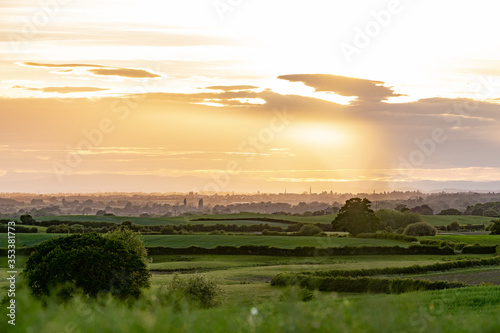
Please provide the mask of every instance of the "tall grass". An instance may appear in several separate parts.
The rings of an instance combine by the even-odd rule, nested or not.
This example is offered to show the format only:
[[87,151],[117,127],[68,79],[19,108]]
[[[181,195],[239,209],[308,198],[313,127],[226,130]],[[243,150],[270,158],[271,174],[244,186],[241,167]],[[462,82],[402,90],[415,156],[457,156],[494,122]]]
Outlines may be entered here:
[[50,301],[46,307],[23,291],[16,295],[17,312],[15,330],[4,318],[0,323],[0,332],[71,332],[75,333],[142,332],[274,332],[436,332],[497,332],[500,325],[500,287],[472,287],[455,290],[410,293],[402,295],[370,295],[359,297],[339,297],[335,294],[324,295],[308,303],[296,302],[271,302],[252,307],[247,306],[227,308],[223,307],[212,309],[193,309],[185,306],[180,311],[168,306],[162,306],[155,302],[154,295],[150,294],[131,305],[115,301],[111,298],[102,299],[98,302],[90,302],[81,298],[76,298],[65,304]]

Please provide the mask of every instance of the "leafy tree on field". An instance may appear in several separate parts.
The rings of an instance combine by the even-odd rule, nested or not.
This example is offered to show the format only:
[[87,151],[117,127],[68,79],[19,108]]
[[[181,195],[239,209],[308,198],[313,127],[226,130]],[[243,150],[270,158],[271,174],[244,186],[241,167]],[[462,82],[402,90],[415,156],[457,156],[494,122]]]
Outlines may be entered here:
[[95,298],[98,294],[110,293],[121,298],[138,297],[141,293],[141,288],[150,287],[150,275],[144,262],[135,251],[131,251],[124,242],[105,238],[95,233],[88,233],[55,238],[43,242],[35,247],[27,262],[23,273],[32,292],[37,296],[50,295],[53,288],[64,285],[66,293],[70,295],[76,290],[81,290],[85,294]]
[[409,207],[408,209],[406,205],[407,204],[398,204],[395,208],[395,210],[403,213],[406,212],[410,211]]
[[136,232],[141,231],[142,227],[143,226],[139,225],[127,220],[128,221],[123,221],[120,225],[121,228],[127,228],[131,230],[136,231]]
[[461,213],[458,209],[452,208],[448,208],[450,209],[445,209],[443,210],[439,213],[436,215],[462,215],[462,211]]
[[30,225],[34,225],[36,221],[35,221],[31,215],[27,214],[23,215],[21,215],[20,218],[21,224]]
[[404,234],[410,236],[435,236],[437,232],[436,228],[430,224],[425,222],[416,222],[418,223],[411,224],[406,227],[403,233]]
[[125,227],[121,227],[113,230],[104,235],[104,237],[112,240],[121,241],[125,244],[128,249],[137,253],[144,262],[147,262],[147,250],[143,240],[139,234]]
[[301,236],[312,236],[323,233],[322,232],[322,230],[317,226],[308,224],[304,224],[298,232],[297,234]]
[[423,204],[425,205],[417,206],[411,209],[411,212],[417,213],[423,215],[432,215],[434,214],[432,209],[429,205]]
[[83,233],[84,231],[84,226],[80,224],[74,224],[69,227],[71,233]]
[[341,208],[339,213],[332,223],[333,230],[342,231],[346,231],[354,235],[361,233],[368,233],[375,232],[377,229],[379,224],[379,220],[372,209],[370,208],[371,202],[367,199],[353,198],[346,201],[345,205]]
[[419,214],[413,213],[408,210],[404,212],[400,212],[395,210],[385,209],[381,209],[375,212],[376,215],[379,219],[379,230],[385,230],[389,229],[396,230],[406,227],[407,225],[421,221],[421,217]]
[[497,221],[493,221],[493,223],[490,227],[490,234],[495,235],[500,235],[500,220],[495,220]]
[[499,215],[497,211],[495,209],[491,208],[490,208],[484,212],[484,214],[485,216],[494,217]]
[[104,210],[99,210],[96,212],[96,216],[105,216],[103,215],[107,212]]

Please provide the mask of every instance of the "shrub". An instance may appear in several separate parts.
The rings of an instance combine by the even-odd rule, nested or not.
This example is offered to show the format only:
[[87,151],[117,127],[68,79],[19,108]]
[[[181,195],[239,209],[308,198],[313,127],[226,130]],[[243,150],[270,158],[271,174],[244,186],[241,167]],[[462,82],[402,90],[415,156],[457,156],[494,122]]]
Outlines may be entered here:
[[170,304],[177,308],[185,302],[192,307],[209,308],[221,304],[224,292],[215,279],[199,274],[195,274],[183,279],[176,273],[169,284],[162,286],[159,291],[158,296],[161,302],[165,304]]
[[495,258],[490,258],[471,260],[470,259],[453,261],[422,266],[415,265],[404,267],[391,267],[353,270],[338,270],[310,271],[298,273],[282,273],[275,276],[271,282],[271,285],[282,285],[293,284],[297,282],[300,275],[330,277],[361,277],[381,275],[393,275],[416,274],[422,274],[437,271],[444,271],[453,269],[486,266],[495,266],[500,264],[500,257],[493,257]]
[[379,230],[383,230],[389,227],[393,230],[396,229],[403,228],[410,224],[422,221],[420,215],[416,213],[413,213],[409,211],[402,212],[393,210],[382,209],[375,212],[376,216],[379,218],[380,222],[379,226]]
[[71,233],[83,233],[84,231],[84,226],[80,224],[74,224],[69,227]]
[[433,215],[433,211],[431,207],[429,205],[425,204],[424,205],[413,207],[415,208],[410,209],[411,212],[417,213],[423,215]]
[[130,251],[123,241],[111,240],[94,233],[87,234],[77,234],[65,237],[52,238],[34,247],[33,252],[28,259],[23,273],[32,292],[38,296],[50,295],[52,289],[58,286],[66,285],[66,289],[81,289],[84,294],[94,297],[103,293],[110,293],[121,298],[138,297],[141,293],[141,288],[148,287],[150,275],[144,262],[135,251]]
[[473,245],[469,245],[464,247],[463,246],[462,253],[467,254],[485,254],[496,253],[496,246],[487,246]]
[[46,233],[70,233],[71,230],[67,224],[62,224],[58,225],[53,225],[51,226],[46,229]]
[[288,234],[276,231],[269,231],[268,229],[264,229],[262,232],[262,235],[267,236],[275,236],[286,235]]
[[[35,227],[29,227],[16,225],[15,228],[15,233],[38,233],[38,229]],[[8,233],[9,231],[8,225],[4,224],[0,224],[0,233]],[[13,229],[9,230],[12,231],[12,230]]]
[[459,251],[463,249],[466,245],[467,247],[467,243],[459,242],[460,243],[455,243],[454,248],[455,250],[459,250]]
[[168,235],[172,235],[176,233],[176,232],[172,226],[170,225],[165,225],[167,226],[162,226],[159,228],[159,232],[162,234]]
[[493,221],[493,224],[490,226],[489,231],[490,229],[490,234],[495,235],[500,235],[500,220],[495,220],[497,221]]
[[127,228],[120,227],[104,235],[104,237],[109,239],[118,241],[122,241],[130,251],[133,251],[138,254],[141,259],[145,262],[147,262],[147,256],[148,254],[144,244],[143,240],[139,234]]
[[393,293],[397,294],[414,291],[425,290],[438,290],[442,289],[466,287],[467,285],[463,283],[450,282],[446,281],[440,281],[432,282],[428,280],[402,279],[398,278],[394,279],[366,277],[323,277],[315,276],[297,275],[295,279],[288,279],[278,278],[272,281],[271,285],[279,286],[296,285],[303,288],[314,289],[321,291],[351,292],[370,293]]
[[322,233],[322,231],[319,227],[312,225],[305,224],[307,225],[303,225],[297,233],[297,235],[302,236],[313,236]]
[[305,288],[300,288],[295,286],[291,286],[286,288],[279,297],[280,301],[287,302],[293,302],[300,301],[305,302],[313,300],[315,297],[313,291],[310,290]]
[[355,237],[360,238],[383,239],[395,240],[399,241],[408,242],[417,242],[418,240],[417,238],[405,235],[389,233],[361,233],[363,234],[359,234]]
[[416,222],[418,223],[411,224],[407,226],[404,230],[403,234],[410,236],[435,236],[437,232],[437,229],[433,226],[425,222]]
[[462,215],[462,212],[457,209],[453,208],[449,208],[451,209],[445,209],[443,210],[439,213],[436,215]]

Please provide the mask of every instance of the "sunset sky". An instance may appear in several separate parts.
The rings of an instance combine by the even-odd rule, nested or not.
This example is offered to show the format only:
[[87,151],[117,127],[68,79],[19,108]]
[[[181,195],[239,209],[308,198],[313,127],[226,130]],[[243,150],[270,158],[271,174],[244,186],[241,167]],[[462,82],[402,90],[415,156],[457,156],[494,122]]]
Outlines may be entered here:
[[450,0],[351,1],[239,0],[119,0],[4,0],[0,2],[0,192],[37,192],[41,193],[119,191],[165,192],[186,191],[284,192],[322,191],[347,192],[419,188],[423,190],[453,189],[500,190],[500,37],[499,2]]

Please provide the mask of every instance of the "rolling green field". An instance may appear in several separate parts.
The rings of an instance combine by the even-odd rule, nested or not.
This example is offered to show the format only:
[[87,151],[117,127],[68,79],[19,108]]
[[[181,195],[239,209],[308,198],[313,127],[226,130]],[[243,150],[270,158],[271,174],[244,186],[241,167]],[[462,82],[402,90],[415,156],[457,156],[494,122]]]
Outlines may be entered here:
[[[206,215],[167,217],[155,217],[151,218],[139,217],[117,216],[74,215],[65,215],[57,216],[37,217],[36,221],[47,221],[51,220],[72,221],[76,222],[81,221],[122,223],[124,221],[128,220],[140,225],[160,225],[203,224],[208,225],[220,223],[225,224],[250,225],[254,224],[267,223],[271,225],[286,227],[289,225],[285,223],[251,220],[247,219],[266,218],[303,223],[331,223],[335,218],[337,214],[331,214],[319,216],[303,217],[297,216],[251,213],[239,213],[237,214],[226,214]],[[448,225],[453,222],[457,222],[461,225],[489,225],[492,218],[480,216],[461,216],[421,215],[422,220],[435,226]],[[199,219],[211,219],[204,221],[195,221]]]
[[[253,224],[268,223],[271,225],[280,225],[286,227],[288,224],[276,222],[261,221],[253,220],[245,220],[248,218],[266,218],[304,223],[331,223],[337,214],[333,214],[320,216],[303,217],[283,215],[264,214],[252,213],[240,213],[236,214],[201,215],[191,216],[167,217],[155,217],[151,218],[120,216],[106,216],[84,215],[65,215],[57,216],[37,217],[36,221],[48,221],[52,220],[69,221],[113,222],[118,224],[127,220],[140,225],[160,225],[171,224],[175,225],[186,224],[203,224],[207,225],[220,223],[227,224],[235,224],[239,225],[246,224]],[[201,218],[211,219],[211,221],[194,221]],[[232,219],[228,220],[217,221],[217,219]]]
[[500,245],[500,235],[441,235],[439,234],[435,236],[430,236],[418,237],[418,239],[424,239],[437,240],[450,241],[458,243],[462,242],[469,244],[478,244],[486,246],[491,246]]
[[305,246],[321,248],[351,246],[391,246],[398,245],[402,247],[407,247],[408,243],[389,240],[369,239],[362,239],[343,237],[297,237],[275,236],[270,236],[228,235],[143,235],[146,246],[165,246],[177,248],[182,248],[192,246],[197,246],[205,248],[213,248],[219,245],[224,246],[260,245],[265,246],[272,246],[280,248],[294,248],[300,246]]
[[[123,303],[109,299],[94,303],[76,298],[65,306],[50,303],[45,308],[25,291],[19,282],[19,290],[16,294],[17,313],[16,330],[39,332],[197,332],[427,332],[496,332],[500,326],[500,286],[480,286],[457,289],[408,293],[400,295],[336,293],[314,291],[315,299],[306,303],[280,300],[285,289],[271,286],[268,282],[279,273],[340,269],[346,270],[423,265],[466,259],[492,258],[493,254],[459,254],[455,255],[371,255],[290,257],[243,255],[156,255],[150,257],[151,287],[140,300],[130,307]],[[191,235],[142,235],[145,245],[181,248],[192,246],[211,248],[218,246],[264,245],[285,248],[308,246],[320,248],[351,246],[396,246],[406,247],[411,244],[390,240],[341,237],[317,237],[195,234]],[[172,281],[174,273],[188,276],[197,273],[216,279],[225,292],[224,301],[220,306],[210,309],[183,307],[181,311],[157,303],[156,296],[160,287]],[[211,224],[220,223],[239,224],[272,223],[244,219],[259,217],[279,218],[307,223],[330,222],[334,216],[300,217],[254,214],[207,215],[206,218],[237,218],[230,221],[189,221],[201,217],[148,218],[85,216],[55,217],[60,220],[121,222],[127,220],[144,225],[194,223]],[[485,267],[453,270],[410,276],[419,279],[458,281],[473,285],[488,283],[500,285],[500,266]],[[480,235],[438,235],[418,238],[486,245],[500,245],[500,236]],[[36,234],[16,234],[17,247],[30,247],[46,239],[65,235],[40,233]],[[478,217],[428,216],[423,218],[436,225],[449,224],[457,218],[464,218],[469,222],[457,221],[461,224],[473,223]],[[7,287],[7,274],[6,257],[0,260],[0,290]],[[17,255],[16,267],[21,273],[28,257]],[[0,247],[7,247],[7,237],[0,237]],[[0,324],[0,330],[9,332],[4,319]]]
[[435,226],[448,225],[452,223],[452,222],[456,222],[460,225],[465,225],[469,224],[474,225],[483,225],[483,221],[487,227],[492,219],[491,217],[475,216],[464,216],[460,215],[456,216],[446,215],[421,215],[422,221],[426,222]]
[[[396,246],[407,247],[408,243],[390,240],[376,239],[366,239],[343,237],[301,237],[246,235],[208,235],[142,235],[146,246],[162,246],[176,248],[185,248],[191,246],[197,246],[207,248],[213,248],[219,245],[230,246],[253,245],[264,245],[282,248],[294,248],[300,246],[305,246],[321,248],[348,246]],[[55,237],[65,236],[68,234],[16,234],[16,243],[18,247],[31,247],[45,240]],[[0,237],[0,247],[7,247],[7,237]]]
[[[110,299],[96,304],[76,298],[66,306],[51,303],[45,308],[21,289],[16,298],[17,308],[16,331],[27,332],[186,332],[354,332],[496,332],[500,326],[500,286],[478,287],[409,293],[400,295],[355,295],[315,292],[316,298],[309,302],[283,302],[278,299],[283,290],[264,284],[239,284],[223,286],[228,293],[224,305],[211,309],[194,309],[185,307],[179,312],[170,307],[155,304],[155,294],[154,289],[131,307],[124,303]],[[1,320],[0,331],[11,332],[6,320]]]

